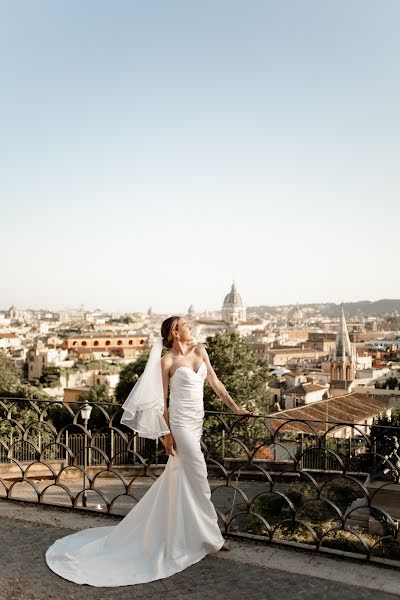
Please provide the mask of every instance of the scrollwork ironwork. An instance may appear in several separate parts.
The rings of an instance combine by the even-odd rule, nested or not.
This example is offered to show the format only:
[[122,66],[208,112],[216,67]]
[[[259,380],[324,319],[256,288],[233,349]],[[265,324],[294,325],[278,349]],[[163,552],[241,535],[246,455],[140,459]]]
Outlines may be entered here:
[[[222,412],[207,412],[201,446],[207,462],[212,496],[221,527],[227,535],[246,536],[282,544],[300,544],[314,550],[354,552],[372,561],[391,560],[400,567],[400,543],[398,539],[398,525],[400,517],[399,450],[398,436],[393,435],[390,449],[384,454],[378,452],[366,426],[350,423],[280,419],[275,415],[242,417]],[[120,423],[121,406],[113,403],[92,404],[92,417],[88,429],[82,424],[80,403],[3,398],[0,402],[0,498],[33,502],[122,515],[126,514],[142,496],[162,471],[167,460],[161,442],[140,439]],[[382,465],[387,480],[375,481],[376,465]],[[82,497],[86,494],[86,508]]]

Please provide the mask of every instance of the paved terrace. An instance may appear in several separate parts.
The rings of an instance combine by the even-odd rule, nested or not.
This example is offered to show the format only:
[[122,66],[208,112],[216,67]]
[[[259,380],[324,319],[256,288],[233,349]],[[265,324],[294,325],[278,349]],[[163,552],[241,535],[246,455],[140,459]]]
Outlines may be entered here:
[[106,525],[117,521],[118,517],[97,516],[64,509],[2,500],[0,504],[0,532],[2,543],[2,551],[0,561],[0,600],[133,600],[138,599],[153,600],[204,600],[208,599],[235,600],[283,599],[288,600],[334,600],[388,600],[400,597],[400,570],[377,566],[340,558],[333,558],[304,551],[284,549],[256,543],[231,540],[231,552],[217,552],[182,572],[169,578],[146,584],[116,588],[96,588],[76,585],[57,576],[47,567],[44,556],[47,548],[58,538],[83,528]]

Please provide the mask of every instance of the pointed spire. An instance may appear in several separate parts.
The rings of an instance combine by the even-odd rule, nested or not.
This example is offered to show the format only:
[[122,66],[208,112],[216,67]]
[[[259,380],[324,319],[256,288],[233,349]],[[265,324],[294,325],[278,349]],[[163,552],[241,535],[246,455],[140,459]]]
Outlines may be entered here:
[[345,317],[343,303],[342,305],[341,314],[339,328],[336,337],[334,353],[333,359],[343,362],[351,362],[354,360],[354,356],[353,347],[350,341],[348,329]]

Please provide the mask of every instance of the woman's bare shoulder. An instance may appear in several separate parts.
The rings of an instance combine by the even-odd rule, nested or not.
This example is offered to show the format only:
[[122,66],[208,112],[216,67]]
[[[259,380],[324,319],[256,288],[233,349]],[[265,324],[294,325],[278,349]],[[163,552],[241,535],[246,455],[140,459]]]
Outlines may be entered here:
[[173,359],[172,355],[168,352],[162,356],[161,361],[164,366],[167,367],[171,366]]
[[200,344],[200,343],[194,346],[193,350],[195,353],[196,354],[204,358],[207,354],[206,346],[204,344]]

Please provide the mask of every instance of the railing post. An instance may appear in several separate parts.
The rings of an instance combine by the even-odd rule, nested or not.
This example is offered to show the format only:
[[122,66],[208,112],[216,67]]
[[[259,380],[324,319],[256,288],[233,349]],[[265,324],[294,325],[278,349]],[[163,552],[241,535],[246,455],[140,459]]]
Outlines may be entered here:
[[300,441],[301,459],[300,468],[303,469],[304,459],[303,455],[304,449],[304,433],[302,430],[301,435]]
[[110,451],[111,457],[110,455],[110,460],[113,460],[115,452],[115,445],[114,432],[112,428],[111,431],[111,438]]
[[[69,448],[70,450],[69,443],[69,433],[67,429],[65,432],[65,444],[68,450]],[[70,457],[68,452],[66,450],[66,465],[69,466],[70,462]]]
[[[86,479],[87,459],[87,454],[86,456],[87,448],[87,437],[85,433],[84,435],[84,463],[83,468],[84,466],[83,481],[83,487],[82,504],[85,508],[87,506],[87,502],[86,483]],[[86,426],[85,424],[85,428],[86,430]]]
[[[138,437],[135,433],[133,441],[133,448],[135,453],[136,453],[137,451]],[[133,464],[136,464],[136,454],[135,454],[133,456]]]

